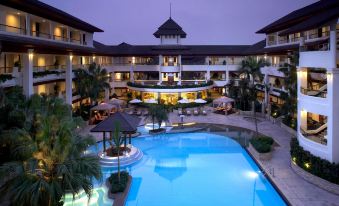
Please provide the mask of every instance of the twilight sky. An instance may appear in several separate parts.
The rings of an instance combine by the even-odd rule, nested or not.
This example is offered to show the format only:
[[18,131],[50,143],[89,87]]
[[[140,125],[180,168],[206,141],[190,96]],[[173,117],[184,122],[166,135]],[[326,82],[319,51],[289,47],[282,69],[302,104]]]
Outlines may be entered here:
[[152,44],[158,44],[159,42],[153,35],[159,26],[169,18],[169,4],[172,3],[172,17],[184,30],[187,34],[187,38],[183,42],[183,44],[251,44],[263,39],[263,35],[254,34],[255,32],[273,21],[294,10],[318,1],[316,0],[41,0],[44,2],[69,13],[104,30],[104,33],[96,33],[94,39],[106,44],[118,44],[122,42],[141,45]]

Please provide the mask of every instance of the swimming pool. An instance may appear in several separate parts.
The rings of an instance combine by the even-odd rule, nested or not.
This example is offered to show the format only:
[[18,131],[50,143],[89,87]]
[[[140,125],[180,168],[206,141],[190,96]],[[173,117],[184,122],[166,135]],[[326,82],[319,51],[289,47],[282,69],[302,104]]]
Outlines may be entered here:
[[[237,142],[230,138],[220,135],[201,132],[203,133],[163,134],[162,135],[141,137],[133,139],[132,144],[141,149],[144,153],[144,157],[140,162],[124,169],[129,171],[133,178],[131,187],[126,204],[126,206],[162,206],[193,205],[197,206],[202,205],[239,205],[243,206],[250,205],[276,205],[274,206],[286,205],[275,189],[260,171],[258,167],[248,154]],[[92,199],[93,205],[113,205],[112,201],[107,198],[107,189],[103,186],[96,183],[95,196],[98,195],[97,204]],[[106,168],[102,170],[106,179],[113,171]],[[102,149],[100,143],[98,149]]]

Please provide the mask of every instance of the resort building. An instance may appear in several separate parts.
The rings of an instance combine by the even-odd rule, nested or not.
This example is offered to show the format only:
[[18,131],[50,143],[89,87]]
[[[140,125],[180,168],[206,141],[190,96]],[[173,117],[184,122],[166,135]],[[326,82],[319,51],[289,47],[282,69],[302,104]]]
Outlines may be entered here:
[[339,110],[338,106],[339,97],[336,91],[339,89],[339,80],[338,65],[339,61],[338,48],[338,31],[339,1],[334,1],[324,0],[295,11],[270,24],[257,33],[266,33],[266,48],[274,49],[277,48],[299,48],[299,64],[297,73],[298,85],[298,138],[301,145],[304,149],[315,155],[333,162],[339,162],[339,132],[337,124],[339,121]]
[[[339,85],[339,74],[336,70],[338,62],[337,46],[339,5],[338,1],[323,0],[291,13],[257,32],[266,34],[266,39],[252,45],[184,45],[184,39],[189,36],[177,22],[170,18],[157,29],[153,35],[160,43],[156,45],[131,45],[127,43],[116,45],[105,45],[93,40],[93,34],[102,30],[60,10],[38,1],[29,0],[25,1],[3,0],[0,4],[0,79],[2,88],[17,86],[22,86],[26,96],[42,93],[59,96],[75,108],[82,99],[76,92],[73,71],[85,68],[94,62],[107,70],[110,75],[109,83],[112,89],[104,93],[106,101],[114,94],[124,99],[128,94],[143,101],[156,99],[165,104],[176,104],[179,99],[184,98],[190,101],[200,98],[214,98],[227,92],[227,85],[240,79],[239,65],[246,56],[253,56],[264,59],[271,64],[260,69],[265,77],[263,82],[258,82],[258,101],[279,106],[284,103],[280,96],[287,93],[284,73],[280,72],[279,68],[290,61],[289,56],[296,51],[300,51],[298,74],[298,137],[301,145],[313,154],[334,162],[339,162],[339,130],[335,123],[339,121],[339,97],[335,90]],[[265,89],[267,85],[271,86],[269,90]]]

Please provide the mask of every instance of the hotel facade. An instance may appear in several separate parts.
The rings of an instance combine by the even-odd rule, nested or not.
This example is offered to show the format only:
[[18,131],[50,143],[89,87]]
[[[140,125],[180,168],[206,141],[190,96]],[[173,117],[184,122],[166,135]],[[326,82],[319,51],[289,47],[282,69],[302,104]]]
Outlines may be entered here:
[[104,99],[108,100],[114,94],[124,99],[129,92],[134,98],[139,98],[143,101],[150,99],[156,99],[165,104],[176,104],[181,97],[192,101],[198,98],[212,98],[227,92],[225,86],[242,78],[238,68],[242,60],[248,56],[265,59],[271,65],[261,68],[265,79],[257,84],[270,85],[271,89],[267,91],[258,87],[258,99],[279,105],[284,102],[280,97],[283,93],[287,93],[285,86],[286,76],[278,69],[290,61],[289,56],[296,52],[300,55],[297,74],[298,106],[298,138],[301,145],[313,154],[333,162],[339,162],[339,129],[336,125],[339,120],[339,94],[335,91],[339,89],[338,50],[338,32],[339,0],[323,0],[298,10],[294,11],[260,30],[258,32],[266,35],[266,39],[252,45],[186,45],[182,42],[187,36],[183,28],[171,18],[159,27],[153,35],[160,43],[155,45],[132,45],[125,43],[117,45],[105,45],[94,40],[93,34],[102,30],[62,11],[41,2],[31,0],[23,1],[5,0],[0,2],[0,68],[1,86],[6,89],[15,86],[21,86],[26,96],[43,93],[60,97],[75,108],[83,101],[76,92],[74,71],[86,68],[92,63],[96,63],[107,70],[110,75],[109,82],[112,89],[105,92]]

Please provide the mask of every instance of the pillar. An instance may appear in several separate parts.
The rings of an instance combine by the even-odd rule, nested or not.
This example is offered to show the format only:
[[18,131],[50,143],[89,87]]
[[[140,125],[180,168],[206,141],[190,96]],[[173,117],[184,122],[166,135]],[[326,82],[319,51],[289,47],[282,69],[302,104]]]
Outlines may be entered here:
[[163,83],[162,82],[162,77],[161,68],[163,65],[163,56],[161,55],[159,55],[159,84]]
[[229,83],[230,80],[229,75],[229,70],[226,70],[226,83]]
[[30,35],[31,26],[30,23],[30,14],[27,14],[26,12],[25,19],[25,24],[26,28],[25,26],[26,31],[26,35]]
[[330,38],[329,42],[330,44],[330,48],[331,62],[331,68],[337,68],[337,64],[336,60],[337,56],[337,45],[336,28],[336,22],[330,25]]
[[134,82],[134,74],[133,67],[131,64],[130,73],[130,82]]
[[33,88],[33,56],[34,58],[33,50],[31,49],[29,49],[27,53],[23,55],[23,62],[24,66],[23,71],[23,87],[24,95],[27,97],[29,97],[34,93]]
[[207,69],[206,74],[206,82],[210,80],[210,69]]
[[71,55],[70,55],[66,57],[66,79],[65,77],[66,81],[65,87],[66,93],[66,103],[70,105],[72,105],[72,75],[73,77],[72,70],[72,60],[73,56]]
[[339,86],[339,69],[328,69],[327,74],[327,89],[328,87],[327,94],[327,98],[330,106],[328,114],[328,118],[327,125],[328,123],[327,134],[328,138],[327,141],[329,152],[332,155],[330,161],[332,161],[336,163],[339,163],[339,129],[338,125],[339,119],[339,92],[338,94]]
[[182,64],[181,55],[179,55],[178,58],[179,68],[178,81],[178,85],[181,85],[181,80],[182,68]]

